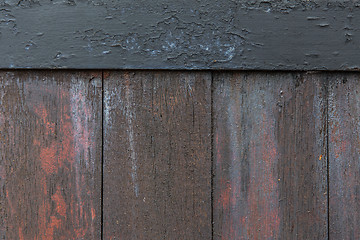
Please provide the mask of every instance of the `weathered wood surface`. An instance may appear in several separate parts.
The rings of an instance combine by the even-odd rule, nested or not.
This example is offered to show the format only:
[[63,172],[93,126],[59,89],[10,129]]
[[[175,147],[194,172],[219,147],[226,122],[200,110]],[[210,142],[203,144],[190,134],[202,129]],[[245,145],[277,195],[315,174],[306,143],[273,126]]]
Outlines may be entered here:
[[0,72],[0,143],[0,238],[9,240],[17,239],[21,240],[34,239],[100,239],[101,209],[100,203],[101,187],[101,72],[80,72],[19,71],[15,72]]
[[210,112],[211,100],[211,74],[206,72],[173,72],[141,71],[139,72],[105,72],[104,87],[104,239],[211,239],[211,116]]
[[[103,219],[103,239],[311,239],[360,239],[359,168],[360,77],[358,73],[232,72],[115,71],[106,72],[75,71],[0,71],[0,239],[101,239],[101,223]],[[101,207],[101,193],[104,198]]]
[[337,73],[329,74],[330,87],[329,91],[329,185],[330,197],[329,201],[330,225],[330,239],[360,239],[360,156],[360,84],[360,79],[359,74]]
[[333,0],[329,1],[311,0],[266,1],[262,0],[209,0],[205,1],[181,0],[136,1],[130,0],[115,1],[111,0],[30,0],[1,0],[0,5],[0,28],[1,32],[0,45],[0,68],[34,68],[149,69],[203,69],[256,70],[260,69],[289,70],[334,70],[359,69],[360,21],[359,0]]
[[326,132],[327,125],[326,112],[326,87],[321,74],[264,73],[266,72],[214,73],[213,113],[214,118],[214,239],[328,239],[327,217],[327,147]]

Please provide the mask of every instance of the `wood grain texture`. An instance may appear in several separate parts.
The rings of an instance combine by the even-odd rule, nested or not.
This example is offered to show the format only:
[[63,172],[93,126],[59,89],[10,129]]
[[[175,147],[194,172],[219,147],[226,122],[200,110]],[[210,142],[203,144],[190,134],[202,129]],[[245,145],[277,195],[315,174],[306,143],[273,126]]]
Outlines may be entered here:
[[326,87],[321,74],[313,74],[250,72],[227,73],[214,74],[213,112],[214,119],[214,239],[327,239],[327,197],[326,104]]
[[0,143],[0,187],[0,238],[9,240],[16,239],[22,240],[31,239],[100,239],[101,210],[100,206],[101,190],[101,90],[101,72],[39,71],[18,71],[14,72],[0,72]]
[[331,73],[329,77],[330,86],[329,91],[329,183],[330,198],[329,200],[330,210],[330,239],[360,239],[360,180],[359,182],[360,172],[360,96],[359,92],[360,74],[338,73]]
[[113,72],[105,73],[104,90],[104,225],[104,239],[211,239],[211,140],[210,131],[211,117],[210,113],[211,91],[211,74],[204,72],[171,72]]

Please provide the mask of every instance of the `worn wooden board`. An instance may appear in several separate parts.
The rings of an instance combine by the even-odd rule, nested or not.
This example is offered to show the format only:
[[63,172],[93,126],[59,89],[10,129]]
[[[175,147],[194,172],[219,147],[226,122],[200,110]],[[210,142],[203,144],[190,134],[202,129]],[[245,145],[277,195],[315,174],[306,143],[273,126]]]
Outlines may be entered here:
[[359,70],[360,44],[360,7],[359,0],[333,0],[329,1],[311,0],[302,1],[294,0],[281,1],[247,0],[209,0],[205,1],[185,0],[175,0],[139,1],[127,0],[118,1],[110,0],[33,0],[29,1],[19,0],[1,0],[0,11],[0,68],[32,68],[141,69],[232,69],[319,70]]
[[359,179],[360,173],[360,128],[359,124],[360,120],[360,85],[360,74],[338,73],[331,73],[329,77],[330,86],[329,91],[329,185],[330,197],[329,201],[330,209],[330,239],[360,239],[360,191],[360,183]]
[[161,72],[153,71],[137,72],[105,72],[104,90],[104,239],[211,239],[211,121],[210,107],[211,101],[211,75],[207,72]]
[[229,72],[214,74],[213,110],[214,122],[214,214],[214,239],[328,239],[327,196],[327,130],[326,86],[324,78],[321,74],[305,74],[277,72]]
[[101,72],[74,72],[64,71],[60,72],[40,71],[18,71],[14,72],[0,72],[0,155],[0,239],[100,239],[101,229],[101,208],[100,204],[101,190],[101,87]]

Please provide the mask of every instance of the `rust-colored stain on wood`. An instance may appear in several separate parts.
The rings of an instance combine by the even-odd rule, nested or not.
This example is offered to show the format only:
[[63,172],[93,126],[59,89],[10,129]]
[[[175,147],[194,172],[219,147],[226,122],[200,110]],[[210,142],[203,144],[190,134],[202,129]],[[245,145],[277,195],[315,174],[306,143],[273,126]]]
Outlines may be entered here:
[[326,118],[322,117],[324,112],[324,87],[320,76],[283,73],[221,73],[214,76],[214,134],[215,138],[214,151],[214,169],[215,173],[214,184],[214,239],[327,239],[327,164],[316,160],[318,155],[326,155]]
[[28,72],[0,73],[1,88],[0,92],[1,106],[0,118],[1,146],[1,179],[3,187],[1,191],[2,201],[1,201],[3,225],[1,233],[3,239],[100,239],[100,190],[101,138],[101,78],[96,79],[89,84],[90,74],[74,72]]
[[329,184],[330,196],[330,214],[329,218],[330,222],[330,239],[360,239],[360,229],[359,225],[360,219],[360,179],[360,163],[359,159],[360,143],[359,135],[360,131],[360,114],[359,74],[349,73],[339,73],[329,76],[329,150],[330,155],[329,162],[329,174],[330,180]]
[[275,72],[215,71],[33,71],[0,71],[0,239],[13,240],[44,239],[240,239],[360,239],[359,214],[360,210],[359,199],[359,74],[355,73]]

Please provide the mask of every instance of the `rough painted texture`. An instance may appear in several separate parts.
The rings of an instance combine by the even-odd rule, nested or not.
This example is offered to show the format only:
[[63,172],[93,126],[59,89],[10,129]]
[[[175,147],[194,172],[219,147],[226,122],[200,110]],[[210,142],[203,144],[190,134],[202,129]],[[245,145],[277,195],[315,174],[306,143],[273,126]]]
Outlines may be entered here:
[[325,69],[332,70],[359,69],[360,15],[359,1],[308,1],[218,0],[200,1],[177,0],[139,1],[127,0],[120,1],[106,0],[0,0],[0,68],[85,68],[108,69],[112,68],[123,69],[261,69],[306,70]]
[[359,74],[341,74],[338,73],[329,75],[330,80],[329,97],[329,162],[330,160],[329,169],[330,211],[330,239],[360,239],[360,200],[360,183],[359,181],[360,167],[359,155],[360,147],[360,99]]
[[100,233],[101,211],[100,207],[101,187],[101,163],[101,72],[78,72],[18,71],[16,72],[0,72],[0,152],[1,156],[0,163],[0,239],[7,239],[100,239]]
[[113,72],[105,73],[104,88],[104,239],[211,239],[211,117],[210,113],[211,93],[211,74],[206,72]]
[[326,129],[327,125],[326,110],[326,88],[321,74],[271,73],[240,72],[234,73],[214,73],[213,113],[214,119],[214,194],[214,239],[327,239],[327,152]]

